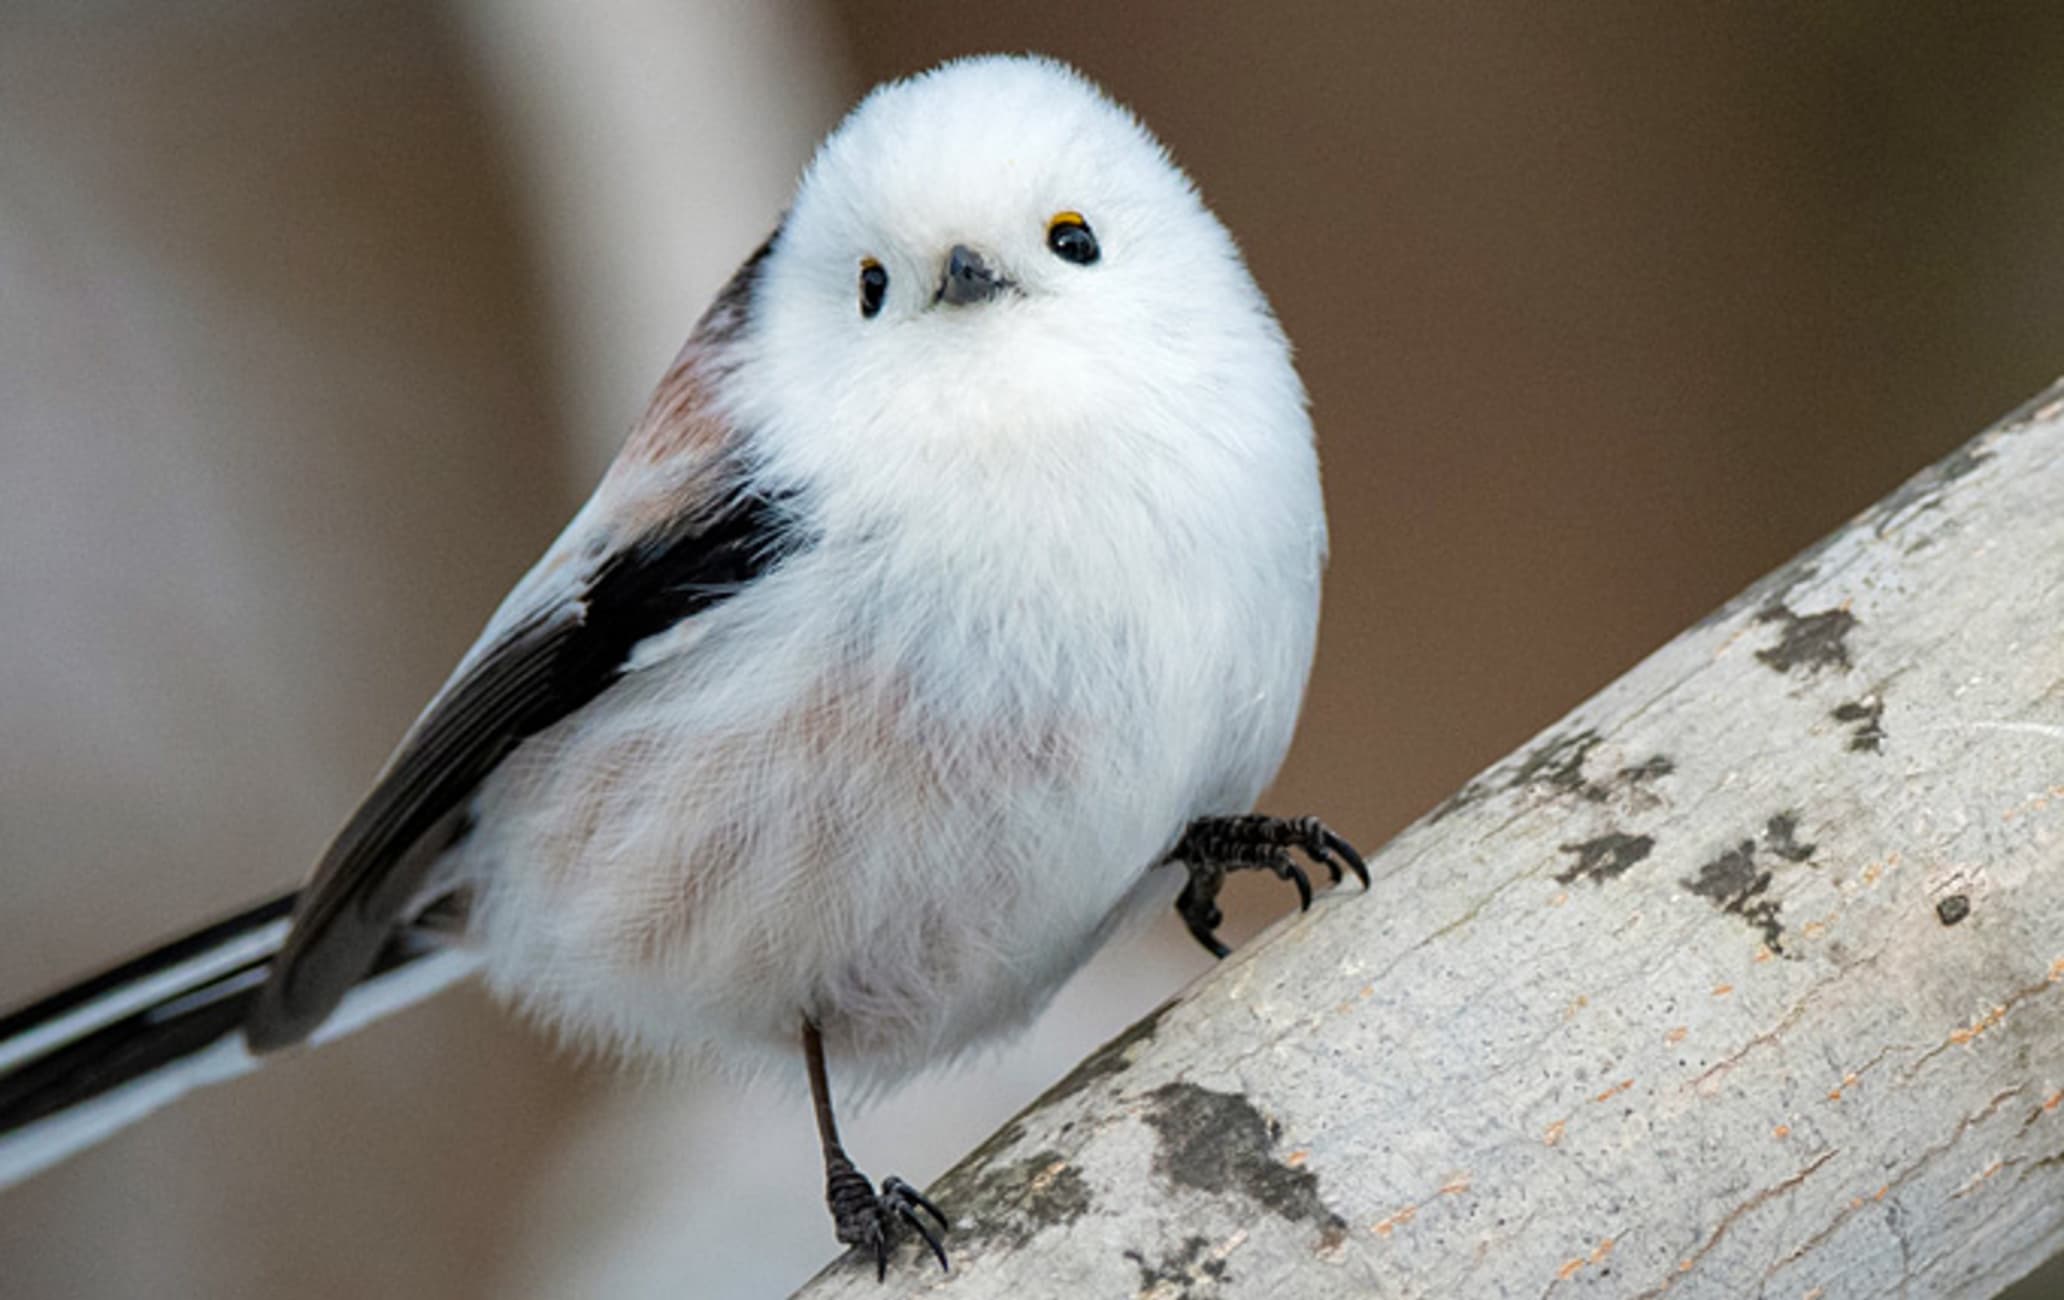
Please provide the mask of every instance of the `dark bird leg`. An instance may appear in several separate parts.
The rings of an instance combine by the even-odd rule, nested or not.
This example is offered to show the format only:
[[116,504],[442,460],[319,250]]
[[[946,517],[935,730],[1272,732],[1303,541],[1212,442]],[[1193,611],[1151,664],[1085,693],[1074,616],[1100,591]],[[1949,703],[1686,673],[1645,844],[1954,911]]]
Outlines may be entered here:
[[949,1263],[938,1237],[915,1211],[929,1212],[943,1233],[949,1226],[947,1219],[931,1201],[901,1179],[892,1176],[884,1180],[878,1193],[872,1183],[856,1169],[840,1143],[831,1100],[821,1034],[815,1022],[804,1020],[803,1041],[811,1092],[826,1171],[826,1198],[839,1242],[875,1256],[878,1280],[885,1279],[888,1257],[901,1223],[909,1226],[928,1246],[944,1270]]
[[1296,886],[1302,911],[1309,908],[1313,898],[1310,878],[1290,854],[1293,848],[1326,869],[1335,885],[1351,870],[1366,890],[1371,881],[1367,868],[1358,851],[1315,817],[1279,818],[1254,814],[1200,818],[1192,822],[1166,860],[1184,865],[1189,878],[1175,905],[1196,941],[1219,958],[1230,951],[1215,935],[1223,916],[1215,901],[1229,872],[1239,870],[1266,870]]

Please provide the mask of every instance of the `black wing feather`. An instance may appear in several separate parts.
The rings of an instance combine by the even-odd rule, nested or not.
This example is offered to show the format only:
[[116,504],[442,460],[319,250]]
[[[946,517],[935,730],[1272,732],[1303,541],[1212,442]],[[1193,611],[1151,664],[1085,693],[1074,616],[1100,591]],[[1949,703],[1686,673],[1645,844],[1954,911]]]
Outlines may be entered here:
[[784,500],[741,494],[720,512],[612,552],[597,565],[579,597],[516,626],[469,667],[424,718],[327,852],[297,910],[292,931],[245,1024],[248,1040],[260,1051],[297,1043],[315,1029],[370,967],[464,819],[465,804],[480,782],[523,741],[572,714],[620,680],[638,643],[737,594],[796,546],[798,531]]

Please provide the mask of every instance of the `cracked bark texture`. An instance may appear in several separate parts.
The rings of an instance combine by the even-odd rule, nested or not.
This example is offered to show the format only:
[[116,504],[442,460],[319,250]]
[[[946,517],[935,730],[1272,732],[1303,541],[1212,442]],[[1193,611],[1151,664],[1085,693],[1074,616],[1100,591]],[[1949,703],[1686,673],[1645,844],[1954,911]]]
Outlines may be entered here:
[[950,1277],[903,1248],[885,1293],[868,1266],[838,1261],[798,1294],[811,1300],[908,1294],[1184,1298],[1395,1296],[1801,1297],[1992,1295],[2064,1246],[2064,381],[1676,639],[1383,848],[1369,898],[1344,890],[1271,930],[1081,1066],[929,1189],[954,1220]]

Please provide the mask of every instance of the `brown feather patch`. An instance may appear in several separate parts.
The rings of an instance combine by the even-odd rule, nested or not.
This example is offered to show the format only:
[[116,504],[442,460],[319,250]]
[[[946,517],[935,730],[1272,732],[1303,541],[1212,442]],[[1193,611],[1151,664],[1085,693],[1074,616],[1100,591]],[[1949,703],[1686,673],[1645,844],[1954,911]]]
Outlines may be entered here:
[[625,445],[619,461],[642,465],[658,464],[685,456],[698,462],[712,457],[728,443],[729,428],[713,409],[707,394],[706,349],[692,339],[662,378]]

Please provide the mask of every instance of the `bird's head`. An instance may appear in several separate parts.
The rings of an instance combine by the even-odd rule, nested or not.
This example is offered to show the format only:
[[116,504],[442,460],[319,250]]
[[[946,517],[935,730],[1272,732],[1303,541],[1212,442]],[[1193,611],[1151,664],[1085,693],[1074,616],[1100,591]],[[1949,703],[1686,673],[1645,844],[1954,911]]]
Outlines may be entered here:
[[1280,332],[1226,232],[1161,146],[1132,115],[1071,69],[1044,58],[989,56],[961,60],[872,92],[822,145],[752,283],[740,319],[741,373],[751,391],[744,418],[812,426],[807,435],[825,445],[854,443],[880,456],[925,447],[1048,444],[1094,426],[1108,440],[1117,421],[1166,424],[1222,389],[1263,387],[1302,408]]

